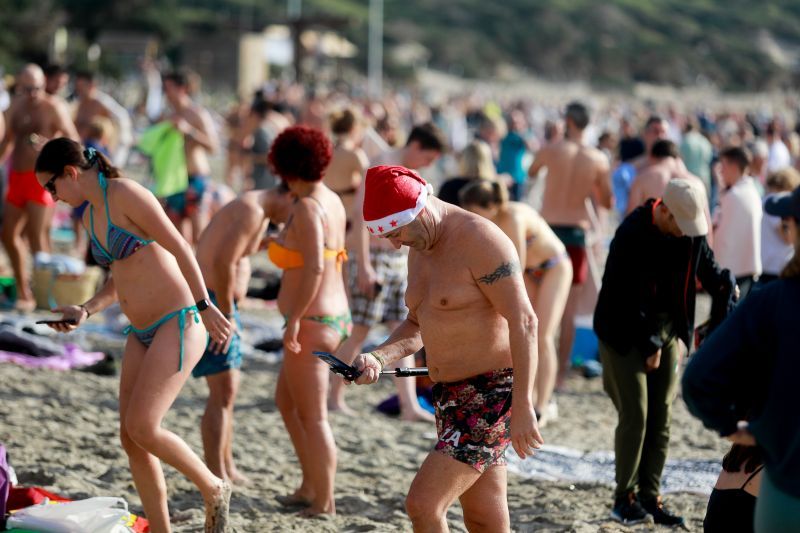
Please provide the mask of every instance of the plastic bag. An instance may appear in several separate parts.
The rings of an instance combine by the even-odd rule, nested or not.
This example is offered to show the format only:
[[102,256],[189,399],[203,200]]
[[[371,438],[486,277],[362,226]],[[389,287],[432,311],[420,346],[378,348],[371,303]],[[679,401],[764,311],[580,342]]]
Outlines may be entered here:
[[6,525],[8,529],[16,528],[45,533],[129,533],[133,531],[127,526],[130,518],[126,502],[123,498],[105,497],[96,497],[83,500],[56,504],[43,503],[23,509],[13,514],[7,521]]

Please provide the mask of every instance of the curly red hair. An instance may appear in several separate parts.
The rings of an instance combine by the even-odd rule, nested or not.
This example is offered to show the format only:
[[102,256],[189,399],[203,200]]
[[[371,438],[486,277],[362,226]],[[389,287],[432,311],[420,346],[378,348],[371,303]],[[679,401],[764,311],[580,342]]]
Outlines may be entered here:
[[273,142],[268,157],[274,171],[282,180],[289,181],[297,179],[308,182],[321,181],[324,172],[332,158],[332,144],[325,134],[318,129],[302,126],[294,126],[284,130]]

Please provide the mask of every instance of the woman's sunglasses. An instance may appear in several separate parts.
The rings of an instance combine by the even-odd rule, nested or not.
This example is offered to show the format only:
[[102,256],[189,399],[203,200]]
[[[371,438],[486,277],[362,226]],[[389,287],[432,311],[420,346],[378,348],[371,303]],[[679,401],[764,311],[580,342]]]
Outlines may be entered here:
[[52,195],[56,195],[56,188],[55,183],[56,179],[60,177],[60,174],[54,174],[43,186],[44,189]]

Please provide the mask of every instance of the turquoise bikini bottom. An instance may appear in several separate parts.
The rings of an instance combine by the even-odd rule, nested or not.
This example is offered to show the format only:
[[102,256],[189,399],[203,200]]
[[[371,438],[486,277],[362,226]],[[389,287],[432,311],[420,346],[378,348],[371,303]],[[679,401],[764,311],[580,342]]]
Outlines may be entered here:
[[182,370],[183,357],[184,353],[184,331],[186,324],[186,316],[189,312],[193,314],[195,323],[200,323],[199,312],[195,304],[170,313],[166,315],[153,324],[143,329],[138,329],[130,325],[123,330],[123,334],[126,335],[133,333],[139,341],[147,347],[151,345],[159,327],[169,320],[177,316],[178,318],[178,326],[180,338],[180,351],[178,372]]

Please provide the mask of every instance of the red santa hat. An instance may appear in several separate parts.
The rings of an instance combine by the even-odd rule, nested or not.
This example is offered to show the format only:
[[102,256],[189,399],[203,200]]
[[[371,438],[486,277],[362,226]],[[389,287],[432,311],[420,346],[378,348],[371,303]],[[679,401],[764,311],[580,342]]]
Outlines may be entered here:
[[432,187],[414,171],[401,166],[377,166],[368,169],[365,180],[365,194],[363,208],[363,218],[371,235],[382,235],[412,222],[424,208],[428,197],[432,192]]

